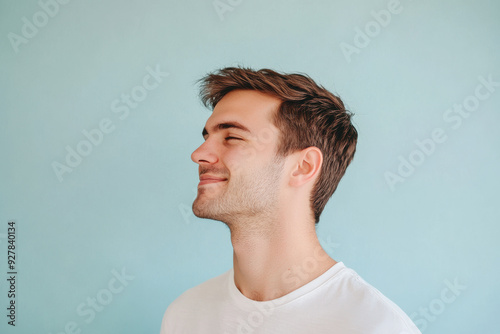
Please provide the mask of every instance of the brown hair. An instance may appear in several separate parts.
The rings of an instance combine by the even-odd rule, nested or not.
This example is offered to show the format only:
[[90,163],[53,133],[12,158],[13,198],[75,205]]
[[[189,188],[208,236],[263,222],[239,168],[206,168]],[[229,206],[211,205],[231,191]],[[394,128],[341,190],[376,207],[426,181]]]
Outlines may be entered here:
[[253,70],[248,68],[234,67],[228,67],[209,74],[200,80],[201,86],[200,97],[205,106],[213,108],[226,94],[234,90],[254,90],[269,94],[279,98],[282,102],[278,110],[274,115],[273,120],[274,125],[281,131],[276,155],[284,157],[291,153],[312,146],[319,148],[323,155],[323,164],[318,178],[313,188],[310,199],[311,206],[316,225],[327,202],[336,189],[346,169],[352,160],[356,149],[357,137],[357,131],[351,122],[352,113],[346,110],[341,99],[313,81],[309,76],[301,74],[287,74],[279,73],[269,69]]

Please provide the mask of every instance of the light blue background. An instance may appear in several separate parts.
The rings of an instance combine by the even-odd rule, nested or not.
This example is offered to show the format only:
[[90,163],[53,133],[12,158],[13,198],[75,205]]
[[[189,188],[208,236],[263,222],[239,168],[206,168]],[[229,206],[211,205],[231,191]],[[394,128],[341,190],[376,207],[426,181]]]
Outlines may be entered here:
[[[494,1],[458,1],[400,0],[401,13],[392,15],[390,22],[348,61],[341,50],[341,43],[353,44],[356,28],[364,29],[373,19],[371,12],[387,9],[389,1],[295,1],[233,0],[232,10],[219,16],[211,0],[163,1],[69,1],[16,53],[7,34],[22,34],[23,16],[31,19],[41,8],[37,1],[0,1],[0,248],[1,277],[5,277],[7,221],[17,221],[18,291],[17,327],[6,326],[7,288],[3,278],[0,295],[2,333],[59,333],[73,320],[83,333],[158,333],[165,308],[184,291],[232,267],[232,251],[227,228],[221,223],[196,218],[190,212],[199,174],[189,155],[202,143],[201,130],[210,114],[199,102],[196,80],[219,67],[237,65],[307,73],[318,82],[341,96],[355,114],[354,121],[360,135],[356,157],[321,217],[317,233],[332,257],[352,268],[417,320],[424,333],[498,333],[500,212],[498,191],[500,86],[455,130],[443,118],[444,112],[473,94],[481,76],[500,82],[500,5]],[[81,131],[95,129],[103,118],[109,118],[116,128],[60,183],[50,165],[55,161],[64,163],[67,144],[74,149],[84,137]],[[442,128],[447,137],[404,182],[396,184],[392,192],[383,174],[397,171],[400,155],[407,158],[417,147],[414,141],[429,138],[434,128]],[[147,68],[158,66],[169,75],[123,121],[110,108],[111,102],[141,83]],[[78,305],[107,288],[115,268],[135,277],[89,324],[77,311]],[[422,308],[437,307],[446,280],[456,280],[467,288],[429,320],[422,316]]]

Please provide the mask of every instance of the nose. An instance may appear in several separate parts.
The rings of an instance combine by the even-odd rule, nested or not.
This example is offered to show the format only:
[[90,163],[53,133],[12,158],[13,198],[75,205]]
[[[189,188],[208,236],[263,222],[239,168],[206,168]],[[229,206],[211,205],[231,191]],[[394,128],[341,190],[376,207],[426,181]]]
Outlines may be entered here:
[[218,160],[217,154],[216,154],[214,149],[210,144],[208,138],[204,143],[199,146],[191,155],[191,160],[196,163],[201,165],[202,164],[213,164],[217,162]]

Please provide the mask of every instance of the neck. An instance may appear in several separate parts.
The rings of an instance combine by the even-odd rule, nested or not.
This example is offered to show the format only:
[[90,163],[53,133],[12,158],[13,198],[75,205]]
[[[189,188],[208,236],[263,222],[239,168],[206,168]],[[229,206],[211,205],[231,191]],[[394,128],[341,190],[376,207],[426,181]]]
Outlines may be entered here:
[[[231,228],[231,239],[234,251],[233,258],[234,276],[235,284],[242,294],[251,299],[259,301],[271,300],[285,295],[308,283],[322,274],[336,263],[322,248],[316,234],[314,222],[307,224],[296,219],[292,220],[278,220],[288,222],[280,225],[274,221],[264,221],[260,219],[257,226],[262,228],[248,229],[241,231]],[[252,226],[249,221],[238,226]]]

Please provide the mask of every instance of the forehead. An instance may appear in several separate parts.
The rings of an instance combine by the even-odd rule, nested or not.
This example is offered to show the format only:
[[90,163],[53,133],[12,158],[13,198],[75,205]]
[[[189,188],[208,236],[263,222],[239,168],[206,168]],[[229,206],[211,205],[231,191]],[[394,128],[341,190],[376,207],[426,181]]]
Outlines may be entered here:
[[274,130],[275,128],[272,124],[272,117],[280,105],[282,101],[273,96],[256,91],[250,90],[236,90],[227,94],[218,102],[206,123],[205,129],[210,133],[218,124],[228,122],[237,122],[249,129],[252,134],[256,134],[260,129],[270,129]]

